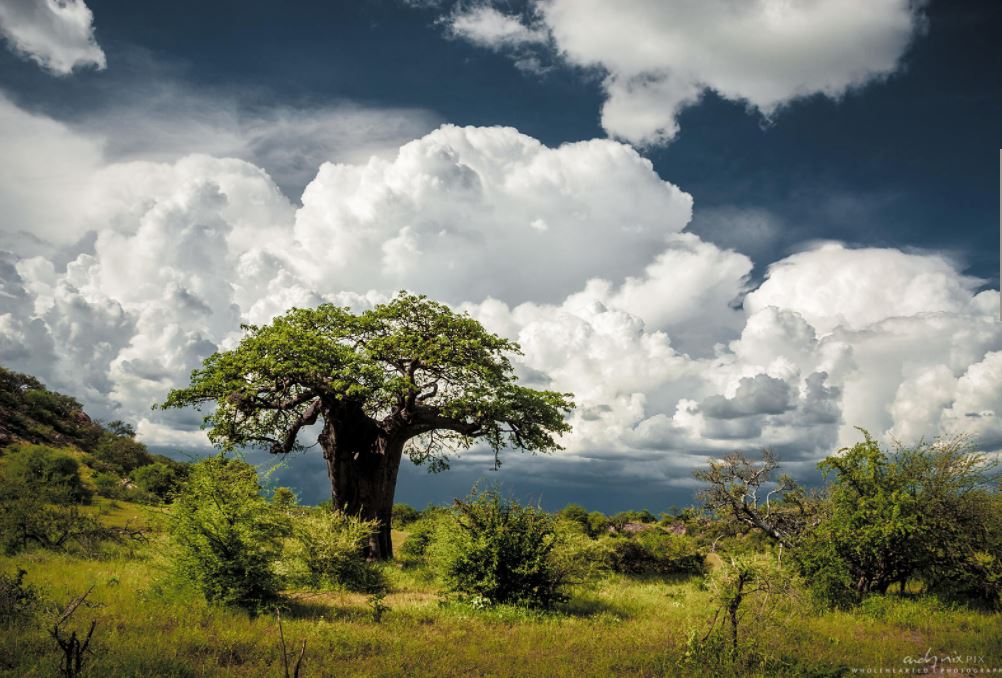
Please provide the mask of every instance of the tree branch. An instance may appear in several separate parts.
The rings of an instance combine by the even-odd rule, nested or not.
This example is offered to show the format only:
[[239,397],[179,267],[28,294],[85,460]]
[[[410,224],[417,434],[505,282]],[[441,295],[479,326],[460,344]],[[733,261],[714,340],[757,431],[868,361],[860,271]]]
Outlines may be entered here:
[[286,432],[284,437],[281,442],[276,441],[272,444],[270,452],[274,454],[283,454],[291,452],[295,445],[299,431],[304,427],[314,424],[318,419],[321,409],[321,401],[317,400],[306,409]]
[[469,421],[442,415],[439,408],[421,405],[416,405],[410,418],[410,422],[406,429],[406,434],[409,438],[438,429],[450,430],[465,436],[476,437],[481,431],[481,422]]

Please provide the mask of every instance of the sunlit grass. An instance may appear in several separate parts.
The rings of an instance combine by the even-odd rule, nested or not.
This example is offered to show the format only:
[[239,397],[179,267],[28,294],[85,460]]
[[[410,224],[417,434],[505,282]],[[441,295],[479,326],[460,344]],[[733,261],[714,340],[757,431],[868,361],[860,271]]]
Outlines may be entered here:
[[[391,608],[377,625],[371,618],[367,595],[353,592],[296,590],[285,592],[284,631],[290,649],[307,640],[304,675],[417,676],[487,675],[510,676],[715,675],[715,669],[696,662],[680,665],[691,632],[703,636],[713,616],[713,607],[698,578],[666,579],[611,576],[576,590],[570,600],[551,613],[508,607],[484,609],[443,597],[427,571],[388,564],[385,573],[390,590],[383,602]],[[123,555],[95,559],[40,552],[0,558],[0,571],[11,572],[20,566],[29,572],[26,579],[60,607],[93,586],[88,605],[79,608],[67,628],[85,628],[93,618],[98,621],[86,672],[94,676],[282,675],[275,615],[251,616],[238,610],[209,608],[196,593],[171,582],[162,540],[156,536],[130,557]],[[920,656],[927,652],[984,656],[988,665],[1002,665],[1002,616],[941,604],[930,598],[894,594],[869,600],[853,612],[817,612],[806,599],[770,601],[765,619],[756,614],[759,603],[750,601],[742,630],[743,646],[759,658],[752,675],[837,675],[851,667],[902,667],[904,656]],[[55,674],[59,655],[46,627],[53,614],[46,610],[34,626],[5,631],[0,639],[0,673],[13,676],[49,676]],[[94,509],[110,522],[121,523],[149,518],[149,510],[120,501],[116,506],[98,504]]]

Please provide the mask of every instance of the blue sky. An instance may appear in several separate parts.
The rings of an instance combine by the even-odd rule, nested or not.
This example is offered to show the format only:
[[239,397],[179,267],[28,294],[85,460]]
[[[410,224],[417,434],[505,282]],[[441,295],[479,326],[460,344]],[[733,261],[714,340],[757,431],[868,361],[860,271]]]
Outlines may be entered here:
[[[805,2],[794,16],[770,13],[770,3],[605,2],[274,2],[152,3],[76,0],[74,16],[33,14],[29,0],[16,0],[0,18],[8,49],[0,51],[0,131],[10,152],[0,171],[4,297],[0,319],[0,361],[76,395],[99,416],[131,419],[151,446],[194,450],[199,442],[195,415],[151,415],[147,406],[212,351],[234,341],[240,320],[266,320],[290,305],[333,300],[363,308],[402,286],[442,298],[528,346],[523,375],[580,392],[578,433],[560,459],[513,458],[495,478],[551,507],[572,500],[606,510],[645,506],[655,510],[690,501],[690,468],[727,449],[778,448],[796,473],[809,480],[816,459],[853,439],[853,425],[863,425],[889,440],[968,433],[989,450],[1002,444],[1001,337],[998,330],[997,150],[1002,146],[1002,66],[996,38],[1002,31],[1002,12],[995,2],[875,2],[866,13],[852,2]],[[402,474],[398,498],[418,505],[464,493],[487,465],[476,452],[438,478],[409,467]],[[321,499],[327,485],[318,458],[294,459],[281,475],[310,499]],[[480,183],[472,194],[456,177],[461,169]],[[569,358],[583,343],[594,348],[587,361]],[[473,128],[427,134],[445,124]]]

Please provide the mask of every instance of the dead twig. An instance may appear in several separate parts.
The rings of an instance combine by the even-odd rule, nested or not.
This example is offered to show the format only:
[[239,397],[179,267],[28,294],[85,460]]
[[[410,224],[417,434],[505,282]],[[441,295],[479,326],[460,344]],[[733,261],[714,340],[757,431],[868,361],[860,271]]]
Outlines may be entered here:
[[63,656],[60,666],[60,673],[68,678],[73,678],[80,674],[84,655],[88,650],[96,625],[96,620],[92,620],[86,636],[81,640],[74,629],[68,637],[64,637],[61,627],[72,616],[93,590],[93,584],[85,593],[70,602],[53,625],[50,634],[63,652]]
[[280,641],[285,678],[299,678],[302,662],[305,654],[306,644],[306,639],[303,639],[298,657],[294,665],[292,673],[290,675],[289,656],[285,640],[281,617],[281,613],[280,609],[276,607],[276,615],[279,629]]

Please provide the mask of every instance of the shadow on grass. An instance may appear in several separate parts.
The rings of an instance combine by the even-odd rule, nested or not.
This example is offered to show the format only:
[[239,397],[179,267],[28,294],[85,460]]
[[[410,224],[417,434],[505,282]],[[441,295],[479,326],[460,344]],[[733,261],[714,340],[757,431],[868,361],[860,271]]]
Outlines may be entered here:
[[634,612],[624,606],[614,602],[587,595],[578,595],[565,602],[558,605],[556,611],[569,617],[582,618],[592,618],[606,616],[613,616],[619,619],[627,619],[634,616]]
[[695,580],[701,580],[704,575],[700,573],[672,573],[668,574],[646,573],[632,573],[619,575],[633,582],[653,584],[655,583],[673,585],[681,585],[689,583]]
[[300,595],[286,596],[282,602],[283,618],[303,620],[350,621],[363,621],[371,618],[371,612],[363,607],[346,604],[336,604],[332,601]]

